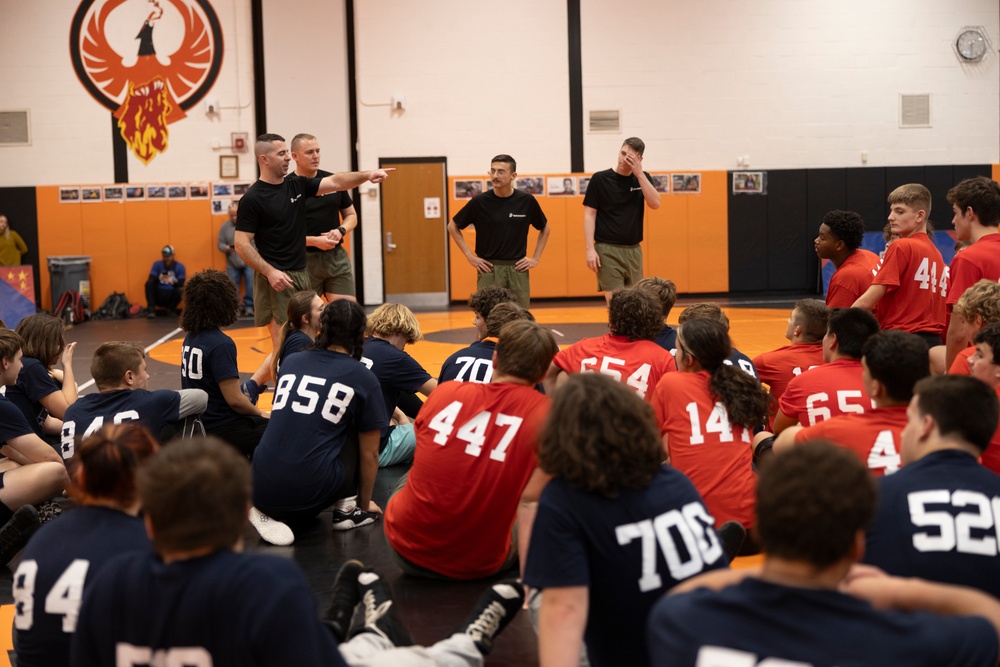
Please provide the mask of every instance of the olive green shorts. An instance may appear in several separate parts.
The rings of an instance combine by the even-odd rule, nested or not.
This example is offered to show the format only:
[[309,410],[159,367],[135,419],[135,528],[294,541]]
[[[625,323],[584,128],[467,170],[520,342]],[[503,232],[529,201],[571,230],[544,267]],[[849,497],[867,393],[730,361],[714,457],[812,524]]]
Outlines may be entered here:
[[597,273],[599,291],[609,292],[632,285],[643,277],[642,251],[640,245],[626,246],[604,243],[595,243],[594,247],[600,259],[600,266]]
[[293,283],[293,287],[277,292],[272,289],[268,280],[262,273],[254,272],[254,321],[256,326],[265,326],[273,319],[280,325],[287,321],[287,306],[290,299],[297,291],[312,291],[307,270],[285,271]]
[[529,308],[529,298],[530,292],[529,275],[527,271],[519,271],[514,268],[516,263],[512,260],[488,260],[493,266],[492,273],[478,274],[477,285],[477,290],[481,290],[487,287],[495,286],[506,287],[516,294],[519,305],[525,309]]
[[327,293],[348,296],[355,296],[355,285],[352,267],[347,252],[341,245],[328,251],[307,253],[307,269],[313,289],[321,296]]

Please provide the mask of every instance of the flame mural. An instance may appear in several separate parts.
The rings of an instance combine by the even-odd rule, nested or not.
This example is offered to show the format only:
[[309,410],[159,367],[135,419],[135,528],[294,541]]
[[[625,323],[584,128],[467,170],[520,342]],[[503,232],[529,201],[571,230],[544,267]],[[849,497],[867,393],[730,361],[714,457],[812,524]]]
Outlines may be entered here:
[[184,28],[180,44],[171,54],[157,52],[155,35],[157,25],[164,17],[164,8],[160,0],[144,0],[151,10],[133,38],[138,42],[134,59],[115,50],[109,36],[108,19],[127,2],[134,4],[140,0],[84,0],[76,11],[71,28],[70,51],[75,71],[82,84],[98,102],[113,112],[120,134],[135,156],[145,164],[167,149],[169,141],[169,125],[186,117],[185,111],[204,98],[217,79],[222,60],[222,33],[218,19],[208,0],[165,0],[169,7],[179,13]]

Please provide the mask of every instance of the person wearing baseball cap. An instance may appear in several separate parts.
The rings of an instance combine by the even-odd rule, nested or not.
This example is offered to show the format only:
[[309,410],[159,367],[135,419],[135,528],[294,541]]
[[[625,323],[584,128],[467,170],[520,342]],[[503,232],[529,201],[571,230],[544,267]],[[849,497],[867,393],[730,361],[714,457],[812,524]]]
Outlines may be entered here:
[[174,248],[168,244],[162,248],[162,259],[154,262],[145,286],[145,291],[147,303],[147,317],[151,319],[156,317],[157,309],[162,309],[169,315],[177,316],[186,274],[184,265],[174,259]]

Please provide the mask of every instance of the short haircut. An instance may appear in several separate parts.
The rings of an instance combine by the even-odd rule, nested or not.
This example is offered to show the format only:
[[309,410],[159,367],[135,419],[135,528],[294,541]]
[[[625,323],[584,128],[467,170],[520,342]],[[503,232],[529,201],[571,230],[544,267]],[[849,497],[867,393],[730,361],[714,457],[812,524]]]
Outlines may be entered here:
[[137,500],[136,474],[139,467],[159,449],[158,443],[149,431],[138,422],[126,422],[120,425],[107,425],[78,445],[69,466],[70,481],[68,489],[71,496],[79,502],[110,500],[121,508],[128,507]]
[[1000,283],[985,278],[967,288],[955,304],[953,308],[953,316],[957,314],[970,323],[974,322],[977,315],[981,317],[984,325],[1000,321]]
[[624,146],[628,146],[634,150],[640,157],[644,155],[645,145],[641,139],[637,137],[630,137],[625,139],[622,145]]
[[768,555],[784,559],[808,563],[816,568],[828,568],[848,555],[859,531],[865,530],[873,518],[876,502],[876,487],[866,467],[853,452],[825,441],[805,442],[780,456],[773,457],[761,468],[757,489],[757,528],[762,548]]
[[42,313],[36,313],[22,319],[16,327],[16,331],[23,341],[22,350],[25,357],[36,359],[48,367],[57,362],[65,347],[65,342],[63,337],[65,326],[61,319]]
[[486,319],[486,336],[497,337],[503,325],[509,322],[519,320],[528,320],[529,316],[528,312],[516,303],[510,302],[505,302],[495,305]]
[[413,344],[423,339],[417,319],[409,308],[402,304],[386,303],[379,306],[367,319],[367,324],[369,335],[385,338],[394,335],[403,335],[407,344]]
[[158,553],[188,551],[207,547],[219,550],[230,549],[237,543],[247,522],[251,495],[251,475],[248,460],[232,447],[213,437],[199,437],[191,439],[178,439],[162,449],[138,470],[137,488],[146,518],[153,527],[153,543]]
[[481,289],[469,296],[468,307],[476,313],[485,322],[493,308],[499,303],[508,302],[517,302],[517,296],[508,288],[497,286],[492,286]]
[[859,308],[840,308],[831,309],[828,322],[828,333],[837,336],[838,353],[860,360],[864,344],[870,337],[879,332],[879,325],[877,319],[870,311]]
[[0,360],[12,361],[19,351],[23,349],[23,339],[13,330],[2,328],[0,331]]
[[662,317],[666,318],[669,314],[676,302],[677,294],[676,285],[670,280],[654,276],[641,279],[635,283],[635,287],[646,290],[658,300],[662,309]]
[[124,377],[125,372],[130,371],[137,373],[145,356],[145,351],[140,345],[130,342],[112,341],[101,344],[95,351],[91,360],[90,373],[99,390],[116,387],[120,385]]
[[499,162],[508,164],[511,173],[516,173],[516,162],[513,157],[507,154],[499,154],[492,158],[491,164]]
[[834,210],[825,214],[821,223],[827,225],[834,236],[843,242],[848,249],[855,250],[861,245],[865,229],[865,225],[861,215],[853,211]]
[[302,142],[307,141],[315,141],[317,138],[313,135],[306,133],[299,133],[294,136],[291,141],[290,148],[291,151],[297,151]]
[[507,375],[534,383],[539,382],[545,375],[553,358],[558,351],[558,347],[551,332],[538,324],[527,320],[517,320],[506,324],[501,328],[496,349],[496,373]]
[[280,135],[272,133],[264,133],[257,137],[254,150],[256,159],[270,151],[271,144],[278,141],[285,141],[284,137]]
[[991,323],[975,333],[973,340],[975,344],[986,343],[991,347],[993,354],[993,358],[987,361],[993,364],[1000,365],[1000,323]]
[[902,204],[908,206],[915,210],[924,210],[928,219],[930,215],[932,199],[930,191],[924,186],[920,184],[906,184],[898,187],[891,192],[888,198],[889,205]]
[[356,359],[361,360],[367,318],[363,308],[354,301],[347,299],[338,299],[329,303],[322,312],[320,322],[321,328],[314,345],[315,349],[327,349],[334,345],[345,348],[348,354]]
[[963,214],[970,206],[982,225],[996,228],[1000,222],[1000,185],[985,175],[963,180],[949,190],[946,196],[949,203],[957,206]]
[[960,375],[944,375],[925,378],[917,383],[914,392],[918,397],[916,407],[921,416],[930,415],[937,425],[940,435],[944,437],[956,437],[972,445],[981,452],[987,449],[997,428],[1000,411],[996,391],[988,385],[973,377]]
[[623,385],[599,373],[572,374],[555,395],[539,440],[538,449],[538,463],[547,473],[564,479],[577,488],[611,498],[616,497],[621,489],[639,490],[647,487],[661,468],[664,455],[658,426],[651,406]]
[[241,307],[241,302],[236,286],[226,274],[218,270],[210,269],[197,273],[185,283],[183,290],[184,306],[181,322],[182,328],[189,333],[195,333],[233,324],[237,320]]
[[717,321],[722,325],[727,333],[730,328],[730,322],[726,314],[718,304],[711,302],[701,302],[690,305],[682,311],[679,317],[679,323],[682,324],[692,319],[711,319]]
[[820,342],[827,332],[828,325],[829,311],[824,301],[816,299],[804,299],[797,301],[793,309],[793,323],[802,328],[804,337],[807,342]]
[[627,287],[613,292],[609,307],[609,327],[611,334],[624,337],[630,342],[655,339],[662,329],[663,323],[662,308],[659,302],[646,290],[635,287]]
[[896,402],[905,403],[912,398],[914,387],[918,381],[930,375],[929,359],[926,343],[918,335],[900,331],[885,331],[870,336],[863,346],[862,355],[871,377],[881,383],[885,388],[889,398]]

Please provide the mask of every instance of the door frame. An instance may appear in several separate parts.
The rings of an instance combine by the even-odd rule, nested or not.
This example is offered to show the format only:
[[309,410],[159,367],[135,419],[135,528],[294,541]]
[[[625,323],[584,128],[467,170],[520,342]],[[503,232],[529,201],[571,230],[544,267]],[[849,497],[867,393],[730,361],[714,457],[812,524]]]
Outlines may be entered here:
[[[443,183],[442,210],[445,224],[444,237],[445,248],[444,261],[446,305],[450,302],[450,243],[447,231],[447,225],[450,220],[448,182],[448,171],[447,156],[431,156],[427,157],[402,157],[398,158],[386,157],[381,157],[377,160],[380,169],[386,164],[415,164],[438,163],[443,164]],[[383,292],[383,302],[388,302],[388,294],[386,289],[385,230],[384,198],[379,196],[380,246],[383,252],[381,260]],[[421,303],[415,307],[423,307]],[[428,303],[428,306],[437,305]]]

